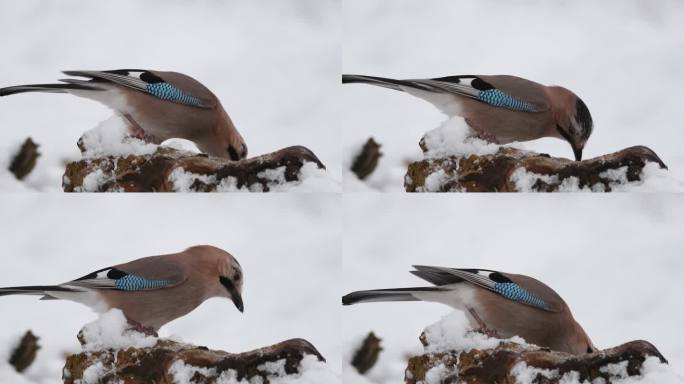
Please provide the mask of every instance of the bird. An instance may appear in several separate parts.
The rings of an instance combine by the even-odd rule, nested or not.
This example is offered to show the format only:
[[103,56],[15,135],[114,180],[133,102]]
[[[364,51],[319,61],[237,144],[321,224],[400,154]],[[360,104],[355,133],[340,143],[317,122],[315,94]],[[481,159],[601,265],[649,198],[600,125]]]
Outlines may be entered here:
[[113,308],[121,310],[130,322],[156,331],[168,322],[188,314],[206,300],[213,297],[229,298],[240,312],[244,311],[242,296],[243,274],[240,264],[231,254],[219,248],[208,245],[200,245],[191,247],[181,252],[140,258],[129,262],[97,270],[82,277],[57,285],[24,286],[0,288],[0,296],[11,295],[35,295],[42,296],[42,300],[60,299],[73,301],[90,307],[101,314]]
[[596,352],[596,348],[584,330],[572,315],[568,306],[558,294],[545,284],[529,276],[501,272],[483,269],[464,269],[415,265],[415,270],[409,272],[435,285],[430,287],[396,288],[359,291],[346,294],[342,299],[342,305],[349,305],[368,302],[417,301],[438,302],[464,312],[472,328],[483,333],[500,338],[522,337],[527,342],[545,348],[577,355]]
[[84,78],[79,80],[74,78],[60,79],[64,83],[21,85],[0,88],[0,97],[29,92],[66,93],[96,101],[112,109],[127,126],[130,135],[155,144],[159,144],[167,139],[180,138],[194,142],[200,151],[213,156],[237,161],[246,157],[248,150],[244,140],[217,97],[206,87],[198,81],[183,73],[138,69],[120,69],[103,71],[85,70],[63,71],[68,76]]
[[587,105],[574,92],[559,86],[546,86],[530,80],[510,75],[460,75],[426,79],[411,79],[401,80],[364,75],[342,74],[342,83],[364,83],[404,92],[430,102],[449,117],[459,116],[463,118],[475,135],[488,141],[500,144],[505,144],[517,141],[529,141],[547,137],[557,138],[567,141],[571,146],[576,161],[581,161],[584,148],[593,130],[593,121]]

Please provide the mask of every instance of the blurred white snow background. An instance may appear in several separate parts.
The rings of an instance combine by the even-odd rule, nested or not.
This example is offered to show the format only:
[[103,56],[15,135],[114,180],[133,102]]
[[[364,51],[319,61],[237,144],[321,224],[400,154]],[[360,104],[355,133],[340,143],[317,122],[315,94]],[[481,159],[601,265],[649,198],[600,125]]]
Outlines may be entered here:
[[[336,0],[275,0],[256,2],[245,0],[208,0],[192,2],[175,0],[96,2],[80,0],[0,0],[0,45],[3,49],[0,64],[0,87],[22,84],[54,82],[63,76],[60,70],[81,69],[147,68],[183,72],[199,80],[217,95],[248,144],[251,156],[268,153],[292,145],[304,145],[313,151],[327,167],[331,178],[341,181],[341,160],[337,101],[339,93],[340,53],[340,2]],[[107,108],[95,102],[66,95],[33,93],[0,98],[0,127],[4,135],[0,145],[0,190],[23,190],[60,191],[64,160],[81,158],[75,143],[82,134],[113,114]],[[29,135],[40,145],[41,157],[35,170],[22,185],[5,170],[14,149]]]
[[[291,338],[302,337],[313,343],[328,361],[329,369],[338,376],[341,371],[340,321],[341,309],[339,302],[341,264],[339,198],[335,195],[278,195],[270,197],[244,195],[238,200],[228,195],[182,197],[173,195],[155,196],[74,196],[52,195],[36,198],[16,194],[3,196],[0,212],[4,225],[0,234],[0,242],[3,246],[0,273],[0,286],[62,283],[101,268],[145,256],[175,252],[197,244],[212,244],[230,252],[240,261],[245,273],[244,298],[245,312],[241,315],[229,300],[211,299],[189,314],[161,328],[160,336],[178,338],[185,342],[233,352],[252,350]],[[64,354],[81,351],[75,336],[82,326],[96,318],[96,314],[83,305],[64,301],[40,301],[35,297],[7,296],[0,299],[0,383],[19,382],[19,377],[7,363],[8,356],[21,334],[30,328],[39,338],[41,347],[36,360],[24,375],[25,382],[47,384],[60,383]]]
[[[676,184],[656,181],[661,190],[684,189],[684,155],[682,151],[681,92],[684,80],[684,3],[676,0],[543,1],[447,0],[418,1],[408,0],[343,0],[343,72],[398,78],[426,78],[462,74],[509,74],[524,77],[541,83],[562,85],[576,92],[588,105],[595,123],[594,132],[585,149],[584,158],[591,158],[635,145],[646,145],[655,151],[669,167]],[[417,143],[424,133],[438,126],[446,117],[433,106],[407,94],[368,85],[350,84],[344,86],[341,101],[345,170],[365,139],[372,136],[382,145],[383,156],[376,172],[361,184],[350,171],[344,174],[344,190],[361,191],[402,191],[406,162],[423,158]],[[572,151],[567,143],[554,139],[544,139],[522,144],[527,149],[572,159]]]
[[[639,339],[653,343],[670,362],[665,374],[656,372],[639,382],[664,384],[684,381],[684,346],[681,335],[681,325],[684,321],[681,294],[684,290],[684,266],[682,229],[684,225],[684,197],[675,194],[647,195],[578,196],[574,195],[534,196],[498,196],[466,195],[457,199],[422,195],[384,195],[382,204],[364,194],[348,194],[344,200],[343,295],[356,290],[421,286],[427,284],[408,272],[413,264],[489,269],[529,275],[543,281],[561,295],[596,346],[602,349]],[[367,303],[344,307],[343,318],[345,362],[343,367],[345,383],[402,383],[407,356],[421,354],[423,350],[418,338],[424,328],[454,311],[448,307],[436,303],[399,302],[395,303]],[[383,350],[376,366],[361,378],[349,364],[354,350],[370,330],[381,338]],[[678,377],[676,381],[658,379]]]

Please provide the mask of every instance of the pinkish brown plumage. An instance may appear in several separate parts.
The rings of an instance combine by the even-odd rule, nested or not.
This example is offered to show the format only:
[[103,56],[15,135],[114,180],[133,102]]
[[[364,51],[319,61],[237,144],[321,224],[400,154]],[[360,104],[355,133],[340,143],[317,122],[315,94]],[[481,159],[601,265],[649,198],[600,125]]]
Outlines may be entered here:
[[77,279],[56,286],[31,286],[0,288],[0,295],[20,294],[41,295],[45,299],[63,299],[75,301],[90,306],[100,313],[115,307],[120,309],[129,320],[157,330],[166,323],[189,313],[206,300],[213,297],[223,297],[231,299],[239,311],[243,311],[242,293],[243,275],[240,265],[234,257],[227,252],[217,247],[203,245],[192,247],[178,253],[146,257],[129,262],[102,269]]
[[530,343],[555,350],[576,354],[590,353],[597,350],[586,333],[573,316],[568,306],[558,294],[545,284],[528,276],[485,270],[448,268],[425,266],[414,266],[413,274],[435,285],[431,287],[399,288],[383,289],[353,292],[343,297],[343,304],[347,305],[366,302],[387,301],[425,301],[441,303],[463,311],[474,329],[479,329],[502,338],[520,336]]

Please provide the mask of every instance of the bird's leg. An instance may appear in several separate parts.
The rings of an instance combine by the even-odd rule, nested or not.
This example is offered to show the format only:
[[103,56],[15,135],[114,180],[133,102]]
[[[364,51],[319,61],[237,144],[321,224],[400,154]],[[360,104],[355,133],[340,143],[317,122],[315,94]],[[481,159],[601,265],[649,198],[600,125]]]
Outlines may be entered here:
[[132,319],[127,316],[126,317],[127,323],[130,325],[129,329],[131,329],[137,332],[142,333],[146,335],[157,337],[158,337],[158,335],[156,331],[152,328],[151,327],[147,327],[143,325],[137,321]]
[[472,138],[473,137],[474,137],[490,143],[496,144],[500,144],[494,135],[491,134],[483,130],[478,128],[473,124],[471,120],[467,119],[465,119],[466,122],[473,132]]
[[490,337],[497,338],[501,338],[496,331],[488,328],[484,322],[475,311],[473,308],[468,308],[469,313],[474,321],[478,324],[478,328],[473,331],[484,334]]
[[128,124],[128,131],[130,136],[136,138],[145,142],[158,144],[159,142],[154,136],[147,134],[143,128],[137,123],[130,114],[122,114]]

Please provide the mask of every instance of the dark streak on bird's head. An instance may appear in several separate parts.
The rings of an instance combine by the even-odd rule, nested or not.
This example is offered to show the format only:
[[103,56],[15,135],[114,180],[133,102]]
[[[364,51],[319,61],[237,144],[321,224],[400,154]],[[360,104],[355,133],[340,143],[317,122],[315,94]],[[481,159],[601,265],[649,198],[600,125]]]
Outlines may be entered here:
[[238,270],[235,275],[230,278],[224,276],[220,276],[219,279],[220,282],[225,288],[228,292],[231,299],[236,307],[240,312],[244,312],[244,306],[243,301],[241,295],[239,291],[236,287],[236,284],[240,283],[241,278],[241,274]]
[[584,102],[577,96],[576,102],[575,121],[578,126],[578,130],[581,138],[585,144],[593,131],[593,121],[589,110]]

